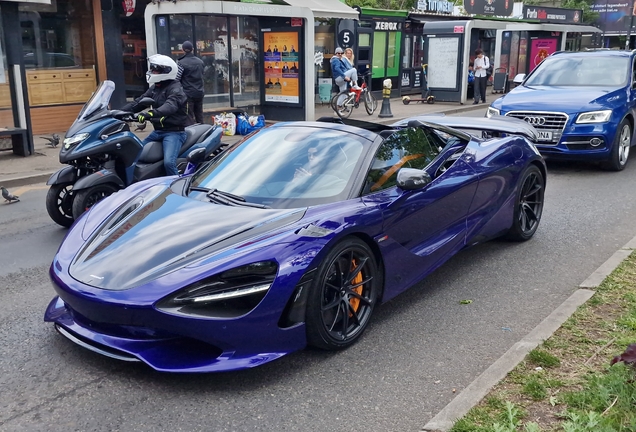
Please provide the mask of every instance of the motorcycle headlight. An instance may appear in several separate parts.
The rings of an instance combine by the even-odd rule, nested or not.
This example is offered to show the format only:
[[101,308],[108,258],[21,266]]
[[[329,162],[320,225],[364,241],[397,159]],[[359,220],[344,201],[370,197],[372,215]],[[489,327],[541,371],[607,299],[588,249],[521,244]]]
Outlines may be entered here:
[[489,118],[495,116],[499,116],[501,111],[492,107],[488,107],[487,111],[486,112],[486,117]]
[[90,135],[89,133],[80,133],[82,134],[77,134],[71,137],[65,138],[63,142],[65,148],[67,149],[74,145],[76,145],[82,142],[87,139]]
[[609,121],[611,116],[612,110],[603,110],[601,111],[596,111],[581,113],[578,117],[576,121],[577,124],[594,123],[600,123]]
[[275,279],[278,269],[277,263],[270,261],[262,261],[231,269],[207,278],[182,289],[159,301],[156,306],[159,310],[180,315],[209,317],[214,318],[231,318],[243,315],[254,309],[267,293]]

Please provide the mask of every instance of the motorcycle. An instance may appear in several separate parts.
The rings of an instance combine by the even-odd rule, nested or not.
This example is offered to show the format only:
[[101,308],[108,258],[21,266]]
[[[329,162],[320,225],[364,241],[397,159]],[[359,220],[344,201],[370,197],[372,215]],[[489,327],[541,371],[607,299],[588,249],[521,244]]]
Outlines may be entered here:
[[[132,112],[109,109],[109,102],[116,85],[111,81],[104,81],[81,110],[77,118],[67,132],[60,150],[59,158],[61,163],[68,165],[51,176],[47,183],[50,187],[46,199],[46,206],[49,216],[60,225],[68,227],[95,203],[117,191],[139,181],[166,175],[163,163],[163,148],[161,142],[150,142],[145,145],[130,129],[129,123],[136,121]],[[177,165],[179,171],[182,175],[187,168],[190,173],[197,168],[187,156],[192,152],[197,152],[196,163],[208,160],[220,153],[226,147],[221,142],[222,128],[206,124],[196,124],[185,128],[187,137],[180,150]],[[140,105],[150,107],[154,101],[149,98],[142,98]]]

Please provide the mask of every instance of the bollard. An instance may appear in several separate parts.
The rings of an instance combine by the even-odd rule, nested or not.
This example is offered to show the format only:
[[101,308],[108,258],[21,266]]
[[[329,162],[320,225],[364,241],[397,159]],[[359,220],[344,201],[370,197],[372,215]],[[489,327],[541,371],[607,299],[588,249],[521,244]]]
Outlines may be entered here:
[[385,79],[383,82],[383,99],[380,113],[379,113],[378,117],[383,118],[388,118],[393,117],[390,106],[390,97],[392,84],[390,79]]

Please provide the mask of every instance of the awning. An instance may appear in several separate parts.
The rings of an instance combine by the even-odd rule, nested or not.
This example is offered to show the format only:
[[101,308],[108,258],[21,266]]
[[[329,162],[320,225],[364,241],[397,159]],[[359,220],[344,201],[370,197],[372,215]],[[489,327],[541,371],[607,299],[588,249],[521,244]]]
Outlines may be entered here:
[[306,7],[311,10],[316,18],[330,18],[353,19],[358,20],[359,16],[358,11],[346,5],[338,0],[282,0],[290,6],[302,7]]

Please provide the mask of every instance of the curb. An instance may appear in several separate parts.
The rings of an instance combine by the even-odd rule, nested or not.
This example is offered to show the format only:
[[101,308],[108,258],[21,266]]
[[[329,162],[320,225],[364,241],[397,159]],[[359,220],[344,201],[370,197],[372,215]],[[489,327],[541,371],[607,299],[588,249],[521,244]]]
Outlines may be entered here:
[[[13,188],[28,185],[39,183],[46,183],[49,179],[57,170],[49,172],[43,172],[31,175],[24,176],[5,179],[1,181],[2,185],[7,188]],[[61,169],[64,166],[60,166]]]
[[628,243],[618,250],[583,282],[575,292],[520,341],[515,344],[462,391],[420,430],[434,432],[446,432],[451,429],[455,421],[465,416],[469,410],[479,403],[483,397],[526,357],[528,353],[550,337],[576,310],[593,296],[595,291],[586,288],[597,288],[609,274],[617,268],[636,248],[636,237],[633,237]]
[[[1,180],[2,185],[7,188],[12,188],[39,183],[45,183],[57,170],[47,172],[40,172],[36,174],[11,178]],[[447,114],[453,114],[480,109],[483,109],[485,104],[480,104],[478,105],[470,105],[439,111],[439,113]],[[398,121],[404,118],[403,116],[396,116],[398,117],[383,118],[379,118],[374,121],[375,123],[384,124],[390,124]],[[60,164],[61,169],[64,165]]]

